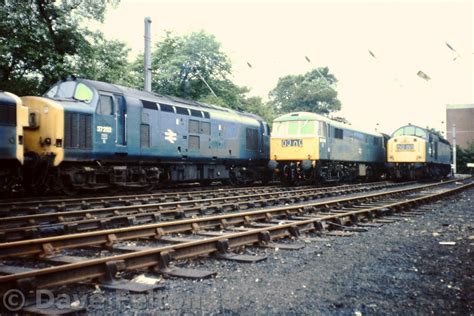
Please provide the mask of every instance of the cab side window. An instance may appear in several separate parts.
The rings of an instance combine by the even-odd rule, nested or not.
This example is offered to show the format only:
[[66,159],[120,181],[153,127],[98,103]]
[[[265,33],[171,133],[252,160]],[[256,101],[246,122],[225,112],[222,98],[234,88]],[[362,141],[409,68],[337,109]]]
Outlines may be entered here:
[[97,113],[103,115],[113,115],[114,113],[114,105],[112,96],[104,95],[100,95],[99,102],[97,110]]

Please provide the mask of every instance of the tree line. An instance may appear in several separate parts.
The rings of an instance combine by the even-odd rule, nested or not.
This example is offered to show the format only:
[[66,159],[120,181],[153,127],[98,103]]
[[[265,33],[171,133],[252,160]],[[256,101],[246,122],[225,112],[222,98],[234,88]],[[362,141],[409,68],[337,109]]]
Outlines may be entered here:
[[[8,91],[19,95],[40,95],[55,82],[71,75],[88,79],[104,81],[141,89],[143,85],[143,54],[130,62],[128,58],[129,48],[121,41],[107,39],[101,31],[92,31],[86,27],[86,22],[95,21],[103,22],[106,10],[120,5],[118,0],[98,1],[90,0],[9,0],[1,4],[0,17],[0,90]],[[336,88],[337,80],[327,67],[315,69],[300,75],[288,75],[279,79],[275,88],[270,91],[268,101],[256,96],[250,96],[248,87],[236,85],[232,80],[232,65],[230,59],[222,50],[221,45],[215,36],[204,31],[197,31],[190,34],[180,35],[170,32],[152,48],[152,90],[157,93],[191,99],[257,114],[270,121],[278,114],[296,111],[308,111],[327,115],[341,109],[341,103],[338,99]],[[211,87],[213,94],[205,83]]]

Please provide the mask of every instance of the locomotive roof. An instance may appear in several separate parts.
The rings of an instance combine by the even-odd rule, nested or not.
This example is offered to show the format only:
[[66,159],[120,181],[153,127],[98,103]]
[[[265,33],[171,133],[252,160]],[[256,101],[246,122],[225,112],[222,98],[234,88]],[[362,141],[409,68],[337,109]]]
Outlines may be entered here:
[[173,96],[163,95],[152,92],[131,88],[115,84],[99,81],[81,78],[77,78],[76,81],[81,82],[97,90],[113,93],[118,93],[139,99],[161,103],[174,105],[189,106],[197,107],[203,110],[219,111],[223,112],[232,113],[239,115],[244,116],[263,121],[263,119],[257,115],[250,113],[235,110],[219,106]]
[[276,122],[289,121],[312,120],[323,121],[335,127],[348,130],[359,132],[370,135],[378,137],[383,137],[383,134],[366,130],[367,129],[362,129],[330,119],[322,115],[314,113],[308,112],[292,112],[280,116],[273,121]]
[[435,136],[438,137],[439,141],[443,143],[450,144],[448,140],[447,140],[441,135],[430,130],[426,128],[421,127],[416,125],[411,124],[407,124],[398,128],[392,133],[392,137],[395,132],[403,128],[408,127],[412,127],[420,129],[424,131],[427,135],[430,134]]

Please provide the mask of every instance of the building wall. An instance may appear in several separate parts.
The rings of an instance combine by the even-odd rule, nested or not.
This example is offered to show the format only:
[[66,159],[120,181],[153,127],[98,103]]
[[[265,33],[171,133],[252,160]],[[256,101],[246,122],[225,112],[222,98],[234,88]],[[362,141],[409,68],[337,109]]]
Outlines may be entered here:
[[447,124],[447,137],[448,141],[452,144],[452,136],[453,124],[457,125],[456,126],[456,144],[465,149],[470,142],[474,142],[474,104],[466,104],[462,105],[447,105],[447,116],[446,120]]

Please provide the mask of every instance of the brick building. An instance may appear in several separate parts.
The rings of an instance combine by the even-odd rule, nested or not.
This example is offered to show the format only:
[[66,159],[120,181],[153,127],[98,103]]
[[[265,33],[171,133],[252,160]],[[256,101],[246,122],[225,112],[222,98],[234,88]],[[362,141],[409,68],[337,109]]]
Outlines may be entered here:
[[448,141],[452,144],[452,138],[453,124],[457,125],[456,126],[456,144],[460,146],[461,148],[466,149],[469,143],[474,141],[474,104],[455,104],[451,105],[447,105],[446,109],[446,117],[447,137]]

